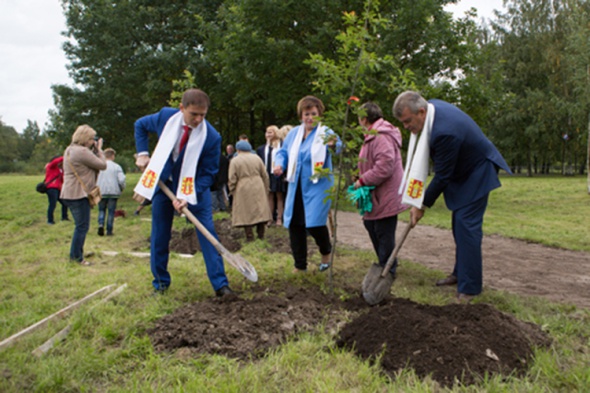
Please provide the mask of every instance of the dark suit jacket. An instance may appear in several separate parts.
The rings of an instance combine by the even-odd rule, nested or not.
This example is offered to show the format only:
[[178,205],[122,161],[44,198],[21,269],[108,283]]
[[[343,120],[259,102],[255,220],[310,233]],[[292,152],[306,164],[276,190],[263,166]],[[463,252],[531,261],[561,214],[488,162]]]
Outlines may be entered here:
[[[195,183],[195,188],[197,195],[205,191],[209,191],[215,180],[215,176],[218,172],[221,141],[221,136],[207,120],[205,120],[207,127],[207,136],[198,162]],[[136,148],[137,152],[149,151],[148,140],[148,133],[157,133],[158,139],[161,135],[166,123],[180,109],[165,107],[156,113],[142,117],[135,122],[135,134]],[[171,154],[162,172],[161,179],[165,180],[172,176],[173,182],[173,190],[177,189],[179,179],[182,160],[184,156],[185,147],[181,152],[176,162],[173,162]]]
[[497,175],[499,167],[510,173],[510,169],[502,156],[490,140],[488,140],[479,127],[470,117],[455,106],[440,100],[430,100],[436,109],[430,141],[430,156],[434,164],[434,170],[435,174],[426,191],[423,205],[431,207],[439,196],[443,193],[447,207],[451,210],[455,210],[465,206],[481,198],[501,185]]

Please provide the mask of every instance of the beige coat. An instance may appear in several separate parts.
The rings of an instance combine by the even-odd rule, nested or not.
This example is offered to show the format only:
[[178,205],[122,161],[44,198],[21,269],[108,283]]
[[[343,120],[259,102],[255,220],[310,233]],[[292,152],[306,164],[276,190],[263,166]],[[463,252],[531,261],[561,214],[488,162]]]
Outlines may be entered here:
[[247,226],[269,221],[273,218],[272,217],[268,201],[269,181],[268,175],[262,161],[257,154],[241,151],[230,161],[228,185],[230,192],[233,196],[232,215],[232,226]]
[[106,162],[103,154],[99,153],[100,156],[95,155],[89,148],[79,145],[74,144],[65,149],[63,165],[64,175],[64,181],[60,195],[60,199],[67,199],[72,200],[81,199],[87,197],[87,193],[82,186],[72,170],[72,166],[80,178],[85,185],[88,191],[95,187],[99,171],[106,169]]

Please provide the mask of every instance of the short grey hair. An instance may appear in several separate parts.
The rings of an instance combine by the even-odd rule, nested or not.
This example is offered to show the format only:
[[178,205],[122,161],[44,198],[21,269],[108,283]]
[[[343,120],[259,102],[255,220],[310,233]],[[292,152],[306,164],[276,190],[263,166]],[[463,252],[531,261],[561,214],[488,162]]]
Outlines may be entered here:
[[427,109],[428,103],[420,94],[414,91],[406,91],[398,95],[393,105],[392,109],[394,116],[398,119],[400,118],[404,109],[408,108],[411,113],[415,114],[421,109]]

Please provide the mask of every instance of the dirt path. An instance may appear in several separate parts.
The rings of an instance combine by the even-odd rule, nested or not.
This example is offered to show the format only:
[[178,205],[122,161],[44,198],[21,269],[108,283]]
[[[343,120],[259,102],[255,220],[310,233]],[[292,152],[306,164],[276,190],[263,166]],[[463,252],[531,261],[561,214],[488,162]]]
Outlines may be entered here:
[[[507,291],[522,295],[544,297],[551,301],[571,303],[581,307],[590,308],[590,253],[573,251],[549,247],[533,243],[493,235],[484,237],[483,244],[484,274],[484,287]],[[451,231],[422,225],[418,225],[410,233],[400,253],[400,257],[447,273],[453,270],[455,248]],[[337,212],[337,229],[338,243],[364,249],[373,249],[359,213]],[[398,236],[404,230],[406,224],[400,221],[397,231]]]

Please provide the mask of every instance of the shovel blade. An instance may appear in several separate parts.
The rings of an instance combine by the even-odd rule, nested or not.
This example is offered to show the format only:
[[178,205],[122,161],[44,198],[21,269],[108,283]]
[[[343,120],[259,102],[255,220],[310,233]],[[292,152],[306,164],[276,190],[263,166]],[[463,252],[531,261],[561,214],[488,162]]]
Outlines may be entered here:
[[227,262],[235,268],[243,275],[249,280],[253,282],[258,282],[258,276],[255,268],[244,258],[238,254],[232,254],[228,252],[221,254]]
[[387,274],[382,278],[383,268],[377,264],[373,264],[365,276],[362,283],[362,292],[364,300],[370,305],[374,305],[379,303],[389,294],[395,278],[391,274]]

